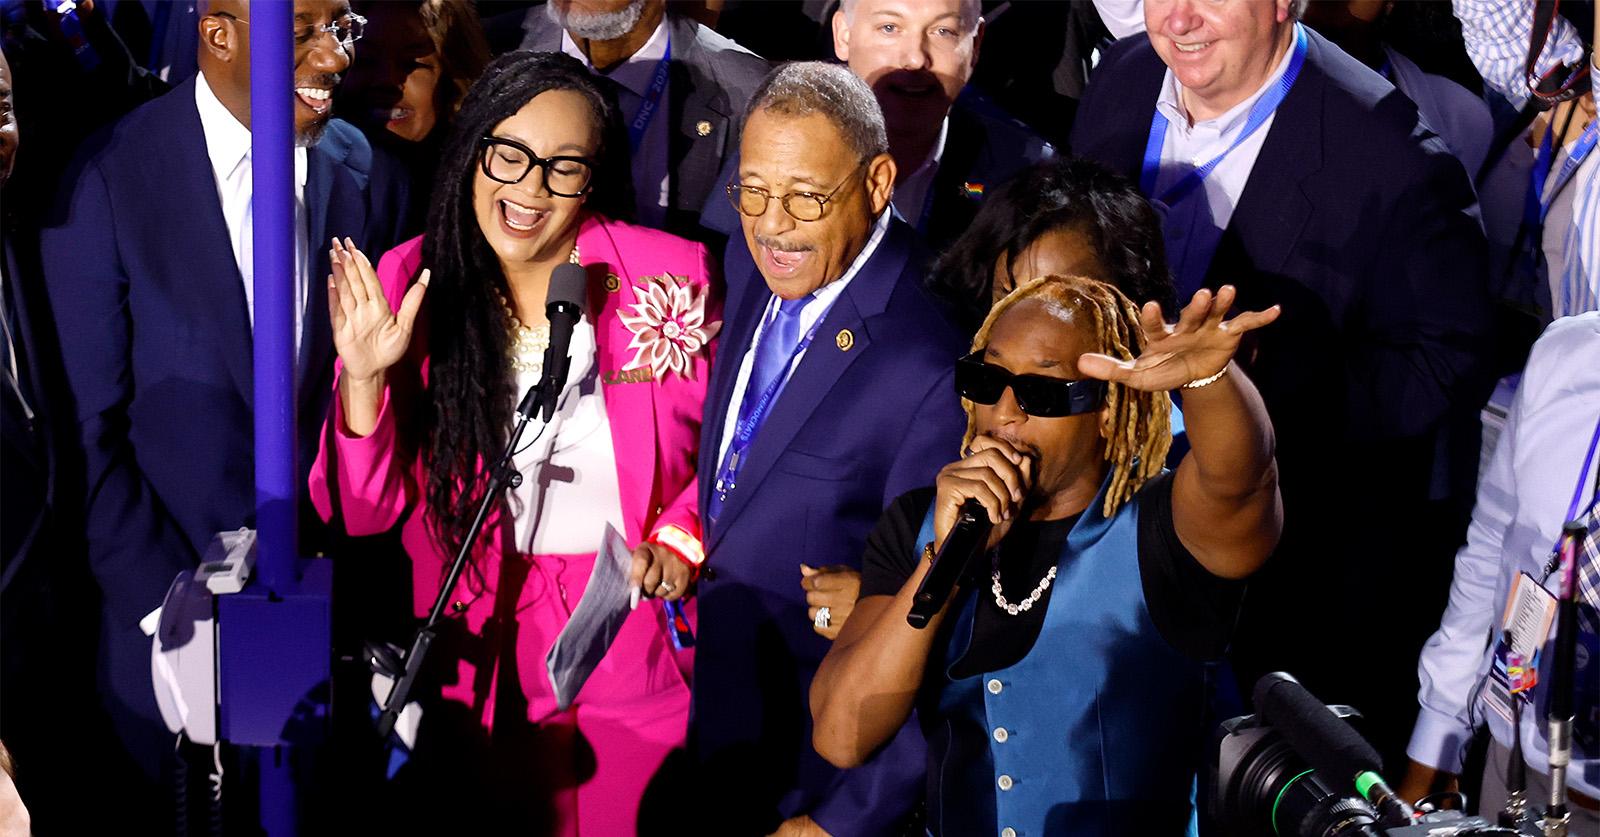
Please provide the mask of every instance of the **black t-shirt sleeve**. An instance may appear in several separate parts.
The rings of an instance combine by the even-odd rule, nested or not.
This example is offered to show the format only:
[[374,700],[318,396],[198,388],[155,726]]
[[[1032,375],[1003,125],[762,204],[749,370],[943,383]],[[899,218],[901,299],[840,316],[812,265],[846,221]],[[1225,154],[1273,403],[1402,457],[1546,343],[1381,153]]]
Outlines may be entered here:
[[862,563],[859,598],[876,595],[896,595],[915,571],[921,556],[921,545],[915,542],[924,517],[934,498],[934,488],[928,487],[909,491],[892,502],[868,537]]
[[1139,561],[1146,604],[1157,628],[1170,644],[1191,659],[1205,661],[1218,659],[1226,652],[1245,587],[1245,581],[1225,579],[1212,574],[1183,546],[1176,532],[1172,511],[1172,473],[1168,472],[1149,482],[1140,494],[1139,537]]

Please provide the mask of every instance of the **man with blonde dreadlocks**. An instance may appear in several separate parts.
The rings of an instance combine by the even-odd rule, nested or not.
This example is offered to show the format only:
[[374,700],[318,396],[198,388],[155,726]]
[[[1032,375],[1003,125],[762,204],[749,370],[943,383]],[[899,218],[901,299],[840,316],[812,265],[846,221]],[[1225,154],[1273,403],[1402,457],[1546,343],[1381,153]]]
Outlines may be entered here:
[[[1231,361],[1243,334],[1276,320],[1278,308],[1225,318],[1235,296],[1233,287],[1199,291],[1171,326],[1153,301],[1141,310],[1113,287],[1093,280],[1052,276],[1024,283],[994,307],[954,376],[969,418],[964,457],[942,469],[933,488],[911,491],[889,507],[867,545],[859,602],[813,681],[814,744],[821,755],[840,768],[861,763],[916,711],[929,742],[927,824],[934,835],[1183,834],[1194,827],[1193,789],[1207,739],[1206,664],[1223,654],[1244,582],[1274,548],[1282,525],[1271,427],[1257,390]],[[914,593],[967,500],[980,502],[994,524],[984,559],[925,630],[906,623]],[[1173,473],[1164,472],[1171,391],[1180,391],[1192,447]]]

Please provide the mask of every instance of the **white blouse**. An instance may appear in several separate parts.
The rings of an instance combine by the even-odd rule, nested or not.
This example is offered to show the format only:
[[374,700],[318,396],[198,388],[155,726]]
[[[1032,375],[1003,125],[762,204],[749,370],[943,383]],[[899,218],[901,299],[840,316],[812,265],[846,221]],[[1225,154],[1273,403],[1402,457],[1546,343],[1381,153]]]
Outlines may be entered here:
[[[569,351],[571,360],[567,381],[558,401],[558,409],[547,426],[537,415],[530,421],[513,462],[523,477],[522,485],[513,490],[510,507],[514,517],[515,544],[526,554],[577,554],[598,552],[607,522],[623,533],[620,491],[614,451],[600,379],[594,328],[585,314],[575,325]],[[514,397],[518,399],[539,380],[539,371],[518,371]]]

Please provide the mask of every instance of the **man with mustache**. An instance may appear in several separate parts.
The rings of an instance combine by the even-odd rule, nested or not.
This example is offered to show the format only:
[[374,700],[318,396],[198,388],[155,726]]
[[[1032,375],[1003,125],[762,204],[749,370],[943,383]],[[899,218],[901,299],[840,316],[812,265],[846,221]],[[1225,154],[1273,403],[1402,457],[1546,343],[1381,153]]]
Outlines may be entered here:
[[[818,673],[811,693],[818,751],[839,767],[860,763],[917,712],[928,741],[928,834],[939,835],[1194,834],[1194,788],[1213,730],[1206,722],[1210,663],[1223,655],[1246,576],[1263,564],[1282,525],[1271,429],[1258,393],[1231,360],[1244,334],[1274,321],[1278,308],[1226,318],[1234,290],[1199,291],[1170,326],[1155,301],[1140,309],[1111,285],[1085,278],[1051,275],[1026,282],[995,305],[954,376],[970,415],[963,458],[944,467],[933,484],[895,500],[868,542],[861,601]],[[914,596],[966,503],[976,502],[994,525],[960,586],[920,630],[907,623]],[[1166,471],[1171,393],[1182,391],[1193,445],[1174,473]]]
[[632,180],[638,223],[693,238],[707,237],[697,217],[710,195],[723,185],[716,176],[737,149],[741,115],[751,93],[770,69],[766,61],[680,12],[668,10],[666,0],[552,0],[527,12],[521,49],[564,52],[585,63],[592,72],[612,83],[631,154]]
[[951,383],[951,364],[965,342],[921,286],[924,255],[910,226],[893,216],[890,201],[896,171],[878,104],[866,84],[843,67],[813,62],[784,65],[757,89],[746,118],[738,177],[726,190],[739,215],[746,247],[729,247],[725,323],[707,397],[698,468],[708,556],[699,592],[700,633],[696,653],[692,740],[703,768],[702,785],[717,788],[716,803],[705,807],[703,829],[712,834],[894,834],[921,793],[923,742],[909,725],[878,757],[851,771],[837,771],[813,752],[806,697],[810,681],[844,615],[835,588],[811,581],[810,567],[858,567],[864,541],[880,511],[894,497],[931,479],[938,464],[958,449],[961,415]]
[[1055,154],[1047,143],[967,87],[978,60],[984,27],[979,0],[844,0],[831,19],[835,55],[871,86],[883,110],[890,147],[898,171],[893,200],[897,212],[926,236],[933,250],[943,250],[971,223],[986,188],[998,186],[1020,170]]
[[333,348],[321,283],[330,272],[325,242],[334,235],[358,237],[369,252],[388,247],[401,207],[383,183],[370,182],[371,148],[354,127],[330,118],[331,91],[348,65],[362,25],[344,0],[297,0],[293,6],[295,88],[280,93],[295,98],[295,271],[288,277],[253,276],[249,5],[239,0],[217,0],[201,10],[199,75],[126,116],[84,145],[41,235],[44,270],[75,410],[89,565],[103,595],[99,669],[102,698],[133,765],[125,782],[141,789],[147,809],[117,812],[123,822],[156,823],[173,808],[164,800],[174,759],[173,738],[161,720],[152,689],[150,643],[139,622],[159,606],[176,573],[194,568],[214,533],[254,525],[252,320],[255,281],[293,282],[299,314],[296,329],[300,472],[309,470],[331,387]]

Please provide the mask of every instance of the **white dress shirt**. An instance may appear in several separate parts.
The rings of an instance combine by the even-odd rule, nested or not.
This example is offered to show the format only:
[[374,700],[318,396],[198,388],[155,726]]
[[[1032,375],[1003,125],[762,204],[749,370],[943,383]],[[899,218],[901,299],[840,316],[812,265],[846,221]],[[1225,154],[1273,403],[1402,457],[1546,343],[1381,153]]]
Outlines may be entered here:
[[938,170],[946,143],[950,117],[946,115],[941,124],[936,142],[922,164],[898,183],[894,190],[892,202],[901,217],[921,231],[923,227],[923,220],[928,212],[931,187]]
[[[1507,748],[1512,740],[1510,723],[1479,701],[1479,685],[1492,662],[1492,635],[1498,631],[1512,581],[1524,570],[1537,579],[1559,535],[1600,409],[1600,313],[1593,312],[1555,321],[1534,346],[1500,440],[1480,481],[1466,545],[1458,552],[1448,605],[1438,631],[1427,641],[1419,661],[1420,712],[1407,752],[1417,762],[1458,774],[1476,719],[1487,718],[1492,735]],[[1548,740],[1543,716],[1537,711],[1523,712],[1522,743],[1529,767],[1548,774]],[[1568,777],[1571,787],[1591,797],[1600,796],[1600,789],[1593,780],[1595,765],[1574,755]],[[1584,481],[1585,496],[1592,496],[1599,468],[1592,466]],[[1545,583],[1553,593],[1560,589],[1558,572]],[[1548,681],[1541,670],[1539,687]]]
[[[871,257],[887,231],[892,212],[887,208],[878,217],[862,250],[840,278],[817,289],[799,314],[798,333],[803,335],[822,319],[847,286]],[[754,364],[756,350],[763,333],[776,314],[779,299],[773,294],[764,310],[761,323],[743,357],[728,407],[720,439],[718,461],[719,467],[725,458],[738,422],[740,409]],[[792,374],[801,362],[806,352],[802,351],[795,356],[786,375]]]
[[[1217,246],[1244,191],[1255,162],[1275,122],[1274,114],[1233,150],[1203,180],[1201,186],[1166,209],[1163,224],[1167,246],[1167,257],[1181,296],[1201,286]],[[1274,71],[1255,93],[1218,117],[1192,123],[1181,102],[1182,85],[1168,69],[1155,107],[1168,121],[1152,200],[1180,181],[1183,177],[1229,149],[1245,128],[1251,108],[1271,88],[1276,86],[1289,66],[1294,52],[1292,42]]]
[[[569,349],[570,369],[554,415],[547,425],[534,416],[520,441],[523,447],[512,462],[525,479],[512,492],[511,505],[515,542],[522,553],[534,555],[567,555],[593,553],[599,550],[605,525],[609,523],[620,533],[624,532],[616,459],[598,367],[595,332],[586,313],[575,325]],[[513,397],[518,400],[539,380],[539,371],[519,371]]]
[[[254,316],[253,234],[251,139],[250,130],[237,120],[218,99],[202,73],[197,76],[196,103],[231,245],[241,277],[251,324]],[[304,195],[308,172],[307,148],[297,146],[294,150],[295,184],[295,343],[298,354],[302,339],[308,299],[310,266],[308,242],[308,217]]]
[[[632,174],[638,220],[642,225],[660,228],[664,223],[670,195],[670,173],[668,168],[671,82],[661,92],[659,103],[646,129],[639,148],[632,156]],[[648,93],[659,62],[666,54],[670,39],[667,20],[664,15],[651,37],[638,51],[608,73],[600,74],[567,32],[561,32],[561,51],[584,63],[591,72],[608,78],[619,87],[618,96],[621,121],[626,126],[631,123]]]

